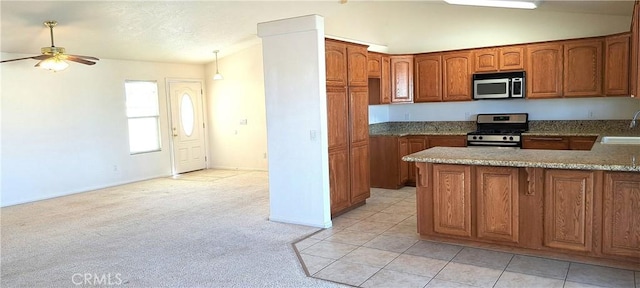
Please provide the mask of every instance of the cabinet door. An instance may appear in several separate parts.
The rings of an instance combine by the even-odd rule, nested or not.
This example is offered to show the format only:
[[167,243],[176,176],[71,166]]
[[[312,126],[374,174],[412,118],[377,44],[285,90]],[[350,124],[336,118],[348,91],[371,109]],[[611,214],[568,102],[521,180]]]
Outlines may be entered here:
[[434,217],[433,221],[434,229],[436,233],[466,237],[471,237],[471,217],[470,166],[463,165],[433,164],[433,213]]
[[631,77],[631,84],[630,86],[631,90],[630,94],[634,97],[638,97],[640,93],[640,58],[639,54],[640,50],[640,1],[635,1],[634,11],[632,19],[631,40],[631,61],[630,65],[631,69],[630,73]]
[[564,65],[563,92],[565,97],[602,96],[602,73],[603,69],[602,62],[603,55],[602,50],[603,40],[580,40],[565,42],[564,47]]
[[333,215],[349,207],[350,205],[350,190],[349,178],[350,174],[349,165],[349,150],[345,148],[343,149],[333,150],[328,152],[329,168],[330,192],[330,198],[331,214]]
[[414,102],[437,102],[442,101],[442,58],[440,54],[435,55],[420,55],[415,57],[415,95]]
[[369,137],[368,116],[368,91],[366,87],[351,87],[349,90],[349,120],[350,142],[355,143],[368,142]]
[[518,168],[506,167],[498,167],[478,166],[476,169],[476,175],[477,237],[481,239],[494,240],[518,243],[519,229],[519,205],[518,182],[519,172]]
[[590,171],[566,170],[552,170],[550,169],[545,171],[544,198],[544,245],[548,247],[576,251],[592,251],[592,231],[594,182],[594,172]]
[[456,52],[454,53],[447,53],[443,54],[443,101],[463,101],[472,99],[471,90],[472,63],[471,52]]
[[347,56],[346,45],[343,43],[326,40],[325,43],[325,50],[326,72],[326,86],[336,86],[343,87],[347,86]]
[[527,46],[527,81],[526,85],[527,93],[527,98],[556,98],[562,96],[563,62],[563,48],[562,44],[539,44]]
[[379,78],[381,77],[381,73],[382,55],[377,53],[373,53],[369,52],[368,55],[368,63],[367,67],[368,73],[368,78]]
[[349,165],[350,169],[350,205],[359,203],[370,197],[370,183],[369,178],[370,174],[369,165],[369,148],[368,143],[363,143],[361,144],[352,146],[350,150],[350,161]]
[[385,55],[386,56],[382,56],[380,89],[381,89],[380,95],[381,99],[380,100],[381,104],[391,104],[391,70],[390,57]]
[[475,72],[495,72],[499,70],[499,52],[497,48],[489,48],[487,49],[479,49],[474,51],[475,59]]
[[329,149],[335,149],[339,148],[346,149],[349,143],[349,106],[346,88],[334,87],[327,87],[327,118],[328,140],[328,145]]
[[347,54],[348,64],[347,68],[348,82],[348,86],[360,86],[365,87],[368,85],[367,62],[367,49],[365,46],[355,45],[347,45]]
[[391,74],[391,103],[413,102],[413,56],[390,56]]
[[605,174],[604,184],[603,227],[603,253],[613,255],[633,257],[635,259],[640,259],[640,173],[609,172]]
[[510,70],[524,70],[525,66],[524,55],[525,55],[524,50],[524,46],[512,46],[510,47],[504,47],[500,48],[499,53],[499,70],[503,71]]
[[629,95],[629,54],[630,56],[629,44],[630,34],[623,34],[625,35],[614,36],[606,38],[605,47],[605,78],[604,87],[606,96],[625,96]]
[[[427,141],[425,136],[409,136],[408,139],[408,150],[409,148],[408,154],[415,153],[426,149],[426,141]],[[416,180],[416,168],[414,164],[409,164],[407,185],[415,186]]]
[[402,183],[402,185],[407,182],[409,175],[409,171],[410,167],[416,166],[410,162],[406,162],[402,160],[402,157],[410,154],[409,151],[408,139],[405,137],[401,137],[398,139],[399,153],[399,160],[398,158],[399,164],[399,183]]

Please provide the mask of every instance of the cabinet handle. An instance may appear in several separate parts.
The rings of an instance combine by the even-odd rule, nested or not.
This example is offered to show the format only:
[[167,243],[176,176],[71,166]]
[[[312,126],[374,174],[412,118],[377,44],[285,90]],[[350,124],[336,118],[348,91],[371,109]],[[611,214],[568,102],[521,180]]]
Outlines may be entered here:
[[535,194],[535,168],[530,167],[526,167],[525,170],[527,174],[527,189],[525,192],[525,196],[534,196]]
[[563,141],[564,139],[565,138],[557,137],[536,137],[532,138],[528,138],[531,140],[536,141]]

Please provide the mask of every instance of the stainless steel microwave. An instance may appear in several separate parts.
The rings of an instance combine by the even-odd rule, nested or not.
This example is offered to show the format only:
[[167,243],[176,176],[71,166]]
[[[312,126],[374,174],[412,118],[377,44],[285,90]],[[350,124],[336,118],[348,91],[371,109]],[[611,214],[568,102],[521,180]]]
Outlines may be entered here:
[[525,71],[518,71],[514,72],[493,73],[477,74],[473,74],[473,100],[488,99],[521,99],[525,97]]

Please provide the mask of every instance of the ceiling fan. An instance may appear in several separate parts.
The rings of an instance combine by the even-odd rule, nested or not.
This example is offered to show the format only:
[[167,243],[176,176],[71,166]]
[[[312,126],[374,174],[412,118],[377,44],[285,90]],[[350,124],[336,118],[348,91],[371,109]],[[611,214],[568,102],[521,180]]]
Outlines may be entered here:
[[42,47],[41,50],[42,55],[20,58],[0,61],[2,63],[28,59],[41,60],[34,66],[37,67],[54,71],[60,71],[66,69],[69,65],[65,60],[71,61],[87,65],[94,65],[99,59],[95,57],[66,54],[64,47],[58,47],[54,46],[53,29],[57,24],[57,21],[47,21],[43,24],[50,29],[51,43],[51,47]]

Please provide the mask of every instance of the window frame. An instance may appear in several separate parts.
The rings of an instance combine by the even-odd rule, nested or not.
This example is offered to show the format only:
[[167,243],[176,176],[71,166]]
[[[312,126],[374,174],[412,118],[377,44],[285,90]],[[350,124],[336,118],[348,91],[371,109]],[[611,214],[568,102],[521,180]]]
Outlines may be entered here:
[[[127,119],[127,128],[128,132],[127,134],[129,150],[129,155],[135,155],[158,152],[162,152],[162,135],[160,119],[160,95],[159,90],[158,81],[154,80],[124,80],[125,115]],[[155,85],[155,97],[156,103],[154,103],[156,109],[155,114],[130,116],[129,113],[129,106],[127,105],[129,98],[134,95],[127,95],[127,83],[149,83]],[[132,151],[131,138],[131,129],[130,120],[134,120],[136,119],[155,119],[156,126],[157,140],[157,148],[149,149],[151,150]]]

